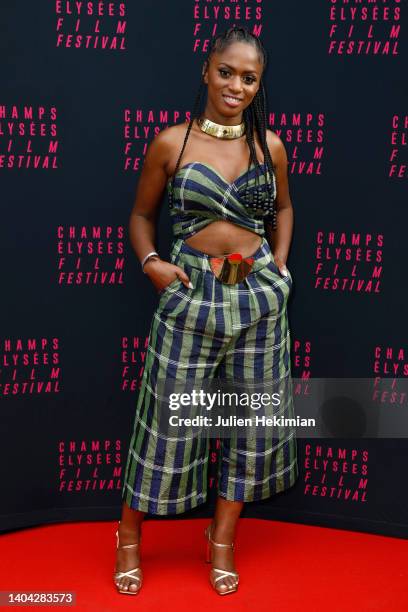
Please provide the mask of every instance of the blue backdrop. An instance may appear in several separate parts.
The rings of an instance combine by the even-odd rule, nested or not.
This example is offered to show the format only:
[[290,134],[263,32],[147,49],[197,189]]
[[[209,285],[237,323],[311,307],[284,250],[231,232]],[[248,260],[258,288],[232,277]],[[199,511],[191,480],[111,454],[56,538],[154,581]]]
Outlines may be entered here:
[[[407,93],[406,89],[407,7],[395,0],[380,3],[304,2],[300,0],[202,1],[72,2],[36,3],[26,0],[2,6],[0,117],[1,242],[2,314],[0,386],[2,400],[0,457],[2,497],[0,527],[4,530],[57,521],[117,519],[120,515],[122,479],[143,366],[149,323],[158,298],[130,246],[127,227],[146,148],[156,132],[188,118],[199,85],[202,61],[211,35],[234,24],[244,25],[260,35],[269,53],[269,64],[265,77],[270,112],[269,125],[285,143],[289,161],[289,180],[295,215],[294,238],[288,262],[295,284],[289,306],[293,347],[292,374],[300,378],[339,376],[396,378],[407,376],[406,265]],[[408,446],[405,440],[299,440],[300,477],[296,486],[275,498],[247,505],[242,516],[310,523],[406,537],[408,530],[408,496],[405,485]],[[158,246],[163,258],[170,248],[171,232],[166,198],[163,194]],[[188,516],[209,516],[214,502],[214,487],[209,501]],[[322,482],[336,493],[321,495]]]

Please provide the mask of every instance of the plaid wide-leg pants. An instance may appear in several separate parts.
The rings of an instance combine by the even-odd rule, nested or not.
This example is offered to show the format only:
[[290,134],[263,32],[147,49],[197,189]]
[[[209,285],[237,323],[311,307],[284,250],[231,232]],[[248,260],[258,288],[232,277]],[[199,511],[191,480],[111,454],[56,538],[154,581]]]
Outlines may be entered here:
[[[288,323],[287,302],[292,286],[292,276],[282,277],[274,261],[268,241],[264,238],[254,256],[255,260],[250,274],[240,283],[228,285],[219,281],[210,269],[209,256],[189,246],[180,238],[173,242],[170,261],[186,270],[194,289],[186,288],[179,279],[173,280],[159,295],[159,302],[151,323],[148,348],[124,476],[122,497],[130,508],[158,515],[179,514],[206,502],[208,482],[209,436],[167,436],[158,426],[160,403],[156,390],[158,380],[172,379],[182,382],[194,376],[197,381],[214,378],[259,380],[278,379],[290,374],[290,333]],[[234,445],[229,438],[222,439],[217,470],[217,494],[225,499],[246,502],[264,499],[293,486],[298,476],[296,436],[292,433],[285,438],[279,437],[272,429],[270,433],[250,444],[239,437]],[[293,397],[286,415],[293,418]]]

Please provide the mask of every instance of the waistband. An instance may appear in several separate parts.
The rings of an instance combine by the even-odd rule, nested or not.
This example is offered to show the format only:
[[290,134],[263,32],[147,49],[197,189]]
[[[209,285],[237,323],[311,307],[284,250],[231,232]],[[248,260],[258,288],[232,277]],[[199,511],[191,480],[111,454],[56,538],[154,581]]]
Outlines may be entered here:
[[[213,256],[197,250],[190,246],[181,238],[174,240],[172,246],[170,256],[171,263],[178,265],[179,261],[182,261],[188,264],[193,268],[197,268],[203,271],[212,271],[209,259]],[[254,253],[248,256],[254,258],[254,261],[251,272],[255,272],[261,269],[270,263],[275,261],[267,239],[264,236],[260,245]]]

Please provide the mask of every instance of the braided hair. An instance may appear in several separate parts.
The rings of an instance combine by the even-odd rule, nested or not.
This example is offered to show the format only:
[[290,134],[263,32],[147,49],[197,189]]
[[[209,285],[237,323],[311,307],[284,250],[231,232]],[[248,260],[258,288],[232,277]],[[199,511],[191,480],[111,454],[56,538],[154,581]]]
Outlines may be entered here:
[[[254,139],[254,128],[258,133],[264,157],[264,168],[265,184],[267,188],[267,200],[271,213],[272,230],[276,229],[277,222],[276,218],[277,214],[275,200],[276,193],[274,180],[269,179],[274,176],[274,165],[266,142],[267,116],[267,104],[264,84],[261,76],[259,89],[248,107],[243,110],[243,120],[245,124],[245,133],[250,153],[246,185],[244,196],[251,205],[255,207],[261,193],[259,185],[259,173],[261,169],[256,153]],[[211,39],[209,50],[205,60],[208,66],[210,58],[214,52],[221,52],[234,42],[243,42],[253,45],[257,50],[264,70],[267,63],[267,57],[265,49],[259,38],[243,27],[238,27],[234,25]],[[174,183],[180,163],[194,120],[201,115],[201,108],[205,85],[202,77],[199,88],[194,104],[184,141],[171,182],[171,189],[169,193],[170,206],[173,204]],[[248,176],[252,163],[257,169],[255,187],[249,194],[248,190]]]

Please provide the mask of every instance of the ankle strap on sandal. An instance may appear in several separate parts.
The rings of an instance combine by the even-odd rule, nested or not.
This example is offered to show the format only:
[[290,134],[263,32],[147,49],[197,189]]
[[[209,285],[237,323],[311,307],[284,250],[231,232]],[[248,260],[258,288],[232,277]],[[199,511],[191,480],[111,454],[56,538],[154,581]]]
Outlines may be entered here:
[[209,541],[215,546],[219,547],[228,548],[234,549],[234,542],[230,544],[224,544],[215,542],[211,537],[209,537]]
[[115,536],[116,534],[117,542],[117,549],[121,549],[130,548],[136,547],[140,545],[141,537],[141,535],[139,541],[139,542],[127,545],[119,545],[119,532],[117,529]]
[[234,541],[230,544],[216,543],[211,537],[212,528],[212,524],[210,524],[206,530],[206,534],[209,542],[215,546],[222,548],[229,548],[234,549]]

